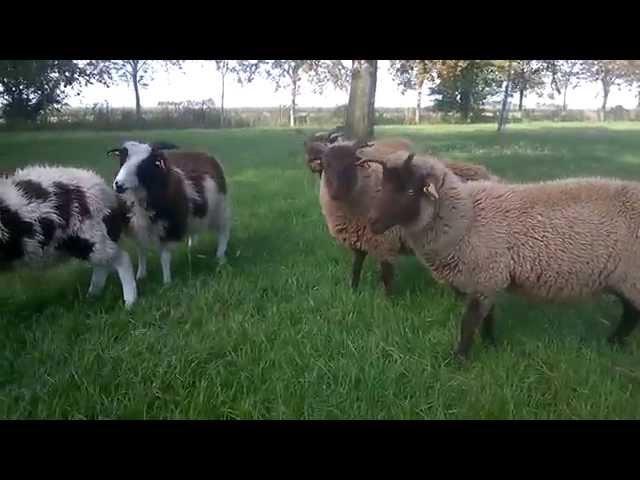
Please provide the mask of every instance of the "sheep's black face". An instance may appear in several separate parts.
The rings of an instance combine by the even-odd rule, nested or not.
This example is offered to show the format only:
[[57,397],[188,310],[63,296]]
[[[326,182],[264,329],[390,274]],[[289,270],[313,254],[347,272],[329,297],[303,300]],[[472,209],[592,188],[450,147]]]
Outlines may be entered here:
[[140,162],[137,167],[136,174],[139,184],[148,192],[153,192],[157,190],[162,191],[167,189],[168,185],[168,177],[166,169],[166,162],[164,156],[161,152],[153,150],[149,155],[149,156]]
[[390,228],[397,225],[408,225],[417,219],[420,213],[420,203],[423,192],[424,176],[415,172],[412,166],[404,165],[400,167],[384,167],[381,190],[372,205],[369,217],[369,227],[374,234],[382,234]]
[[353,146],[345,145],[335,145],[325,151],[322,160],[322,164],[325,184],[327,192],[332,200],[341,201],[347,200],[356,187],[357,183],[358,175],[356,163],[361,159],[356,156],[356,150]]
[[164,154],[159,150],[149,145],[136,142],[126,142],[121,149],[116,149],[120,162],[120,168],[114,182],[113,186],[117,193],[122,194],[129,190],[135,190],[140,188],[144,188],[148,191],[165,188],[167,183],[166,173],[166,164]]

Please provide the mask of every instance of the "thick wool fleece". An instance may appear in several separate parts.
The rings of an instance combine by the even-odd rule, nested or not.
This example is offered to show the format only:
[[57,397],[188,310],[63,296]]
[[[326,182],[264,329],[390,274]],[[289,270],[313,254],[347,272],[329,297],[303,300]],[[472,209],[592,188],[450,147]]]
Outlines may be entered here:
[[[411,254],[411,250],[402,230],[399,226],[393,227],[381,235],[377,235],[371,232],[368,222],[368,216],[372,200],[381,187],[382,177],[382,167],[374,163],[366,163],[358,167],[358,185],[348,201],[340,202],[332,200],[328,195],[322,183],[320,189],[320,203],[331,235],[340,243],[349,248],[366,251],[376,259],[393,262],[400,254]],[[461,162],[447,164],[453,173],[459,175],[463,182],[494,178],[485,167]],[[368,150],[367,156],[376,157],[379,152],[372,156]]]
[[327,193],[324,183],[324,175],[321,181],[320,192],[320,200],[321,208],[331,235],[341,244],[350,249],[365,251],[378,260],[392,261],[400,254],[409,252],[402,238],[400,227],[395,227],[380,235],[376,235],[371,232],[368,225],[368,215],[371,201],[381,183],[382,170],[379,165],[370,164],[358,167],[358,183],[349,200],[344,202],[332,200]]
[[560,180],[533,184],[510,185],[484,181],[464,183],[448,172],[441,163],[431,160],[423,164],[442,185],[438,190],[439,200],[422,199],[421,217],[403,230],[407,240],[420,258],[432,271],[435,277],[464,293],[492,298],[497,292],[508,288],[531,297],[552,300],[565,300],[593,295],[605,291],[612,291],[622,294],[640,308],[640,252],[638,240],[640,229],[640,183],[594,178]]

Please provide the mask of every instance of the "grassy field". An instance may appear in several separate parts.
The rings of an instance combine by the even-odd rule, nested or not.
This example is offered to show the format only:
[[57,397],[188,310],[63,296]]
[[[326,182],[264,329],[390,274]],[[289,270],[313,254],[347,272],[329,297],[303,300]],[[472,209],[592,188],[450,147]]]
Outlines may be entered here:
[[[103,153],[126,139],[170,140],[184,147],[208,149],[222,158],[229,178],[235,216],[227,266],[217,269],[214,257],[215,237],[202,237],[189,256],[185,246],[173,258],[174,283],[163,287],[157,253],[150,258],[148,278],[139,284],[140,302],[130,314],[123,309],[118,279],[111,275],[103,295],[94,301],[86,298],[91,269],[79,262],[44,272],[26,271],[0,274],[0,418],[226,418],[369,419],[640,418],[640,333],[633,334],[627,349],[614,351],[603,341],[622,310],[612,298],[574,305],[534,305],[509,295],[501,299],[496,310],[498,349],[488,349],[478,339],[468,365],[453,364],[449,355],[456,341],[463,305],[412,258],[403,259],[397,270],[396,295],[391,302],[383,297],[376,266],[367,260],[359,293],[355,294],[348,288],[351,257],[328,236],[317,200],[318,181],[305,168],[301,150],[303,135],[293,130],[241,130],[223,131],[198,130],[110,133],[20,133],[0,135],[0,170],[35,162],[92,167],[110,180],[118,166]],[[578,175],[608,175],[640,180],[640,124],[593,125],[565,124],[512,125],[504,135],[497,136],[493,126],[446,126],[377,128],[378,136],[405,134],[422,148],[453,158],[482,163],[508,179],[531,180]]]

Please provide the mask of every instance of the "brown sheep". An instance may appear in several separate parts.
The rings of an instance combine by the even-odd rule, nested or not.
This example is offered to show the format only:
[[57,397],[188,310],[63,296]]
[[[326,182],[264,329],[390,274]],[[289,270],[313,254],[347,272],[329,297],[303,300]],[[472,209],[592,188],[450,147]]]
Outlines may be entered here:
[[406,240],[434,276],[468,297],[469,302],[461,324],[461,336],[455,355],[467,357],[478,326],[484,340],[493,343],[493,311],[496,295],[503,290],[509,290],[534,298],[553,301],[583,298],[606,292],[612,293],[621,300],[624,310],[621,321],[608,339],[610,343],[622,343],[638,323],[640,311],[640,251],[637,247],[640,233],[640,182],[593,178],[569,179],[530,184],[508,184],[485,181],[464,183],[442,163],[432,158],[420,158],[406,153],[390,157],[383,165],[382,192],[372,206],[369,225],[372,231],[379,234],[400,228]]
[[[378,165],[363,162],[362,158],[380,157],[392,151],[391,142],[382,147],[378,144],[368,144],[364,146],[344,143],[331,146],[315,143],[311,147],[322,151],[322,171],[319,195],[321,207],[329,232],[339,243],[353,251],[353,261],[351,285],[354,290],[358,287],[362,266],[368,253],[380,263],[383,284],[387,295],[391,294],[394,271],[393,265],[399,255],[412,255],[400,228],[393,228],[380,235],[372,233],[367,222],[370,206],[380,187],[382,174],[382,170]],[[489,174],[484,167],[461,163],[451,164],[451,168],[465,179],[490,178]],[[406,145],[408,141],[402,139],[395,144],[396,148]]]

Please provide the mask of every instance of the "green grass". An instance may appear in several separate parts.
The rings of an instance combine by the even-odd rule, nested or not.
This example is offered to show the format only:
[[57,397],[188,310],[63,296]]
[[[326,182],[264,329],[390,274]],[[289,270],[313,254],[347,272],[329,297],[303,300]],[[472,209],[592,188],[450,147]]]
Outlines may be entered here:
[[[0,418],[294,418],[317,419],[640,418],[640,335],[636,332],[625,350],[611,350],[603,340],[622,310],[611,297],[574,305],[536,305],[508,295],[501,299],[496,312],[499,349],[489,349],[477,339],[469,365],[457,365],[450,360],[463,306],[411,258],[404,259],[397,268],[396,297],[390,302],[383,297],[376,266],[367,260],[359,294],[348,289],[351,257],[328,236],[317,200],[318,181],[304,167],[301,148],[303,136],[288,128],[226,131],[195,130],[115,133],[73,132],[1,134],[0,139],[0,170],[37,162],[91,167],[111,180],[117,165],[103,153],[127,138],[172,140],[182,146],[208,149],[222,158],[229,178],[235,216],[228,265],[217,270],[214,257],[215,237],[202,237],[189,258],[186,248],[179,249],[173,260],[174,283],[163,287],[157,253],[149,259],[149,277],[139,285],[140,302],[130,314],[123,310],[119,282],[111,275],[103,295],[94,301],[86,298],[91,269],[77,262],[43,272],[25,271],[0,274]],[[640,179],[640,124],[593,125],[537,124],[531,126],[513,125],[500,137],[491,126],[378,127],[378,135],[406,135],[421,147],[452,158],[480,162],[508,179],[533,180],[576,175],[604,175]]]

